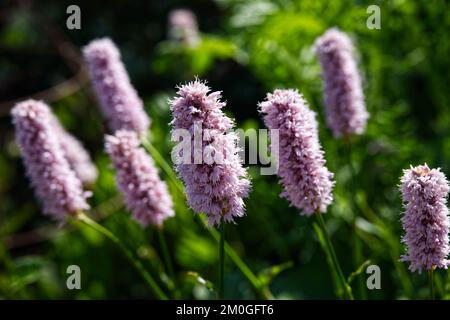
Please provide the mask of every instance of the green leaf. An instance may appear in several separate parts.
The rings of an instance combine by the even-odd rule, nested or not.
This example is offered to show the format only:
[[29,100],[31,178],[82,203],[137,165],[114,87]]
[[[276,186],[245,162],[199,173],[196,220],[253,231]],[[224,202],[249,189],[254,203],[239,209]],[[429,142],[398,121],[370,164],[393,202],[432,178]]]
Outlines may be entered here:
[[350,283],[359,275],[364,272],[364,271],[371,262],[370,260],[367,260],[361,264],[357,269],[348,276],[347,281],[348,284],[352,284]]
[[293,261],[289,261],[282,264],[273,266],[269,268],[267,268],[261,271],[258,275],[258,277],[261,282],[263,286],[268,286],[277,275],[286,270],[293,267]]
[[49,272],[50,264],[45,258],[37,256],[26,256],[17,259],[14,261],[10,275],[9,284],[9,288],[12,292],[16,292],[23,288],[39,281],[43,278],[47,277]]

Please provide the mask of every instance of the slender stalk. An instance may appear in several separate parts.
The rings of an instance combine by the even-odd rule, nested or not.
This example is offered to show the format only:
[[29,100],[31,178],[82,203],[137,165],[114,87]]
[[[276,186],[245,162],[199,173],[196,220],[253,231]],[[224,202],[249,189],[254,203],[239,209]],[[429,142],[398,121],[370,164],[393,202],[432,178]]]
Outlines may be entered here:
[[441,277],[440,278],[439,273],[434,273],[433,278],[435,289],[435,296],[440,297],[438,296],[443,296],[444,294],[445,289],[444,289]]
[[[269,289],[261,284],[261,282],[258,278],[245,263],[228,243],[224,240],[224,249],[226,254],[241,272],[245,276],[259,296],[264,299],[271,300],[274,298]],[[164,158],[154,146],[149,141],[145,136],[141,140],[143,147],[151,154],[153,158],[159,165],[171,180],[178,190],[184,197],[184,190],[182,185],[178,179],[171,166],[166,162]],[[199,217],[196,213],[195,217],[198,223],[207,230],[216,241],[220,241],[220,236],[217,230],[208,227],[206,222]]]
[[321,227],[317,224],[319,223],[314,223],[313,226],[321,246],[324,251],[328,266],[329,266],[333,283],[335,294],[337,297],[342,298],[343,291],[342,288],[341,282],[338,275],[333,262],[331,254],[326,243],[325,236],[323,232]]
[[162,228],[158,228],[157,233],[163,255],[164,262],[167,269],[167,271],[170,277],[174,279],[174,271],[172,262],[170,256],[166,240],[164,234],[164,232]]
[[325,223],[321,213],[316,213],[315,215],[319,226],[322,232],[325,239],[325,244],[327,247],[325,251],[326,254],[330,254],[330,259],[333,265],[334,271],[336,273],[340,283],[341,288],[345,297],[349,299],[353,300],[353,296],[351,288],[348,284],[343,273],[338,260],[333,246],[327,231]]
[[158,285],[151,275],[147,272],[142,264],[127,247],[123,244],[121,240],[115,236],[112,232],[88,217],[85,213],[81,212],[77,212],[76,219],[78,219],[74,221],[78,221],[89,227],[109,239],[120,248],[125,255],[133,265],[140,274],[156,296],[161,300],[168,300],[167,296]]
[[180,183],[175,173],[172,168],[166,161],[162,155],[159,152],[151,143],[146,137],[141,138],[141,142],[143,146],[152,156],[157,163],[161,166],[164,171],[175,184],[183,190],[183,188]]
[[430,293],[430,298],[431,300],[435,300],[435,296],[434,281],[434,268],[431,268],[428,272],[429,283]]
[[[356,222],[358,212],[360,212],[358,204],[355,198],[357,193],[357,189],[355,181],[356,177],[356,171],[353,165],[352,158],[352,148],[350,138],[347,134],[344,138],[344,143],[347,148],[347,152],[343,152],[347,154],[347,163],[350,169],[350,181],[348,189],[350,193],[349,197],[350,199],[350,208],[352,211],[352,227],[354,235],[354,250],[353,255],[355,266],[357,266],[361,264],[363,260],[362,253],[362,244],[358,236]],[[362,277],[357,278],[359,293],[362,299],[367,299],[367,294],[365,286]]]
[[171,259],[166,239],[164,235],[164,231],[162,227],[158,228],[157,229],[158,238],[160,245],[163,256],[164,263],[165,267],[174,287],[175,298],[179,297],[177,285],[177,282],[173,266],[172,259]]
[[225,296],[224,293],[224,254],[225,232],[225,223],[223,218],[222,218],[219,226],[220,230],[219,252],[219,273],[218,294],[218,298],[223,300]]
[[[224,248],[225,252],[230,259],[247,279],[261,298],[269,300],[273,300],[274,298],[270,291],[266,287],[262,285],[260,280],[258,278],[245,263],[230,245],[224,240]],[[220,233],[216,230],[212,228],[208,228],[207,224],[199,215],[195,215],[196,218],[203,227],[208,230],[213,238],[218,242],[220,241]]]

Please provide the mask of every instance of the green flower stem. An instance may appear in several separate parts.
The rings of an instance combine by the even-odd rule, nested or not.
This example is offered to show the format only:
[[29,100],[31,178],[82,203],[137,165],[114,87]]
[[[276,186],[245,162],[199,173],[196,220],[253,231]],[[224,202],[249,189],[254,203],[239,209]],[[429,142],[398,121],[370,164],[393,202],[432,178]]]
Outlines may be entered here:
[[[261,298],[266,299],[275,299],[267,287],[262,285],[261,282],[234,250],[225,240],[224,242],[224,250],[227,255],[236,266],[247,279]],[[181,194],[184,196],[184,189],[173,170],[156,148],[151,144],[147,137],[142,137],[141,142],[144,148],[151,154],[153,158],[159,165],[171,180]],[[205,221],[197,214],[195,214],[196,219],[211,235],[216,241],[220,242],[220,237],[219,232],[213,228],[209,228],[206,221]]]
[[430,298],[431,300],[435,300],[435,296],[434,281],[434,268],[433,268],[428,271],[429,284],[430,292]]
[[141,142],[143,146],[152,156],[155,161],[160,165],[163,170],[176,185],[179,189],[181,186],[181,190],[183,190],[183,188],[180,183],[175,173],[172,168],[166,161],[162,155],[159,152],[151,143],[148,138],[142,136],[141,141]]
[[[274,299],[267,287],[262,286],[261,282],[229,244],[224,240],[224,249],[226,254],[241,272],[247,279],[256,291],[261,297],[265,299],[270,300]],[[212,228],[208,228],[207,223],[199,215],[195,215],[196,218],[203,227],[209,231],[211,235],[216,241],[220,242],[220,235],[218,231]]]
[[222,217],[219,228],[220,230],[219,253],[219,273],[218,294],[218,298],[223,300],[225,298],[224,291],[224,254],[225,232],[225,223],[223,218]]
[[172,282],[172,286],[174,291],[175,298],[179,298],[180,297],[179,292],[177,285],[177,281],[174,270],[172,261],[165,236],[164,235],[164,229],[160,226],[157,230],[158,238],[162,252],[163,256],[164,264],[168,274]]
[[126,246],[122,243],[120,239],[116,237],[113,233],[104,227],[88,217],[84,212],[78,212],[75,217],[77,219],[74,221],[78,221],[89,227],[109,239],[120,248],[125,255],[133,265],[140,274],[156,296],[161,300],[168,300],[167,296],[158,285],[151,275],[147,272],[142,264]]
[[[350,193],[349,197],[350,201],[350,208],[353,212],[352,217],[352,227],[354,235],[354,250],[353,255],[355,267],[361,264],[363,260],[362,253],[362,244],[357,232],[356,220],[357,218],[358,212],[362,212],[361,211],[355,198],[357,193],[357,189],[355,181],[356,177],[356,171],[353,165],[352,158],[352,147],[350,138],[347,134],[344,138],[344,142],[347,149],[345,153],[347,156],[347,163],[350,169],[350,181],[348,189]],[[363,277],[358,277],[357,280],[359,291],[360,297],[363,299],[367,299],[367,295],[366,288],[363,281]]]
[[323,217],[321,213],[317,213],[315,214],[317,221],[317,223],[321,231],[324,238],[324,245],[327,247],[324,250],[326,255],[329,255],[329,261],[331,261],[331,266],[330,264],[331,271],[335,273],[339,282],[339,286],[341,289],[343,295],[348,299],[353,300],[353,296],[351,288],[348,284],[345,278],[336,255],[335,251],[327,231],[325,223]]
[[164,234],[163,228],[158,228],[157,230],[158,238],[163,255],[164,262],[168,273],[171,278],[174,279],[174,271],[172,261],[169,252],[166,240]]
[[325,254],[326,260],[329,267],[333,283],[334,290],[335,294],[337,297],[342,298],[343,291],[342,288],[341,282],[338,275],[336,270],[334,267],[334,265],[331,254],[328,249],[328,247],[326,243],[325,237],[321,228],[317,222],[313,223],[314,230],[318,238],[320,244]]

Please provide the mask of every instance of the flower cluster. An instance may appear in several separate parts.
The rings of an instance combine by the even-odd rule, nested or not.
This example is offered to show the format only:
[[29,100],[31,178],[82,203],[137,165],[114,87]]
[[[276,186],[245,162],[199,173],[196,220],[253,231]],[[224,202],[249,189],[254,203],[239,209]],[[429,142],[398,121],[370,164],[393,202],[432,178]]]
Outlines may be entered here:
[[200,36],[199,36],[197,20],[195,15],[192,11],[185,9],[177,9],[171,11],[169,15],[169,34],[172,39],[182,42],[188,46],[193,47],[197,45],[200,41]]
[[347,136],[351,134],[361,134],[364,132],[369,115],[366,110],[360,76],[358,71],[354,53],[354,49],[351,41],[345,33],[334,28],[329,30],[316,41],[316,48],[322,68],[322,73],[324,81],[324,89],[327,124],[332,131],[335,137]]
[[309,109],[303,97],[296,90],[276,90],[272,93],[268,93],[266,100],[259,104],[260,110],[264,115],[264,122],[269,129],[279,129],[279,148],[272,147],[272,152],[279,161],[279,167],[278,174],[284,189],[282,196],[288,199],[292,205],[302,210],[302,214],[310,215],[319,212],[325,212],[328,206],[333,200],[332,190],[334,185],[333,175],[325,166],[324,153],[320,145],[318,137],[318,130],[314,112]]
[[448,236],[449,230],[449,221],[447,203],[447,197],[449,190],[449,184],[444,174],[438,169],[431,169],[425,164],[405,170],[401,180],[401,184],[400,188],[405,206],[405,211],[402,218],[403,227],[406,232],[402,240],[407,246],[407,252],[401,259],[410,263],[409,269],[413,272],[417,271],[420,273],[423,269],[428,270],[435,268],[447,268],[450,263],[448,256],[450,252],[449,240]]
[[133,218],[143,226],[152,225],[160,226],[166,218],[174,216],[172,200],[169,194],[167,186],[159,177],[152,158],[139,146],[140,144],[137,134],[133,131],[119,130],[113,135],[106,137],[106,150],[112,160],[113,164],[117,171],[116,177],[119,189],[124,194],[126,203],[128,208],[132,213]]
[[[176,169],[185,185],[188,202],[192,209],[198,213],[206,213],[210,225],[219,224],[222,218],[227,222],[233,222],[235,217],[240,217],[244,215],[245,209],[243,198],[248,196],[250,185],[246,171],[242,166],[241,160],[238,154],[237,137],[234,133],[225,133],[234,126],[234,122],[223,113],[222,109],[226,104],[220,101],[221,96],[220,92],[210,92],[210,88],[201,81],[196,81],[180,86],[177,92],[177,97],[170,101],[173,118],[172,125],[174,130],[183,129],[189,131],[193,146],[195,145],[194,136],[195,126],[199,124],[203,128],[204,136],[201,142],[200,153],[203,155],[207,153],[214,154],[223,161],[211,163],[177,163]],[[194,151],[192,157],[196,156]]]
[[58,138],[60,145],[69,164],[83,184],[88,185],[92,185],[96,181],[98,174],[97,168],[93,163],[89,154],[84,148],[80,141],[78,140],[64,129],[56,117],[51,113],[50,118],[55,134]]
[[95,40],[90,43],[83,49],[84,57],[88,65],[94,88],[100,103],[102,111],[108,122],[111,131],[124,129],[147,133],[150,125],[150,120],[144,110],[143,103],[131,83],[121,59],[119,50],[111,40],[107,38]]
[[26,169],[38,197],[42,201],[44,213],[50,215],[58,220],[63,220],[67,214],[74,214],[79,211],[90,209],[85,199],[90,195],[83,191],[81,182],[71,168],[60,145],[57,134],[55,134],[53,116],[48,106],[39,101],[31,100],[27,100],[16,105],[12,111],[13,120],[15,125],[17,142],[20,147]]

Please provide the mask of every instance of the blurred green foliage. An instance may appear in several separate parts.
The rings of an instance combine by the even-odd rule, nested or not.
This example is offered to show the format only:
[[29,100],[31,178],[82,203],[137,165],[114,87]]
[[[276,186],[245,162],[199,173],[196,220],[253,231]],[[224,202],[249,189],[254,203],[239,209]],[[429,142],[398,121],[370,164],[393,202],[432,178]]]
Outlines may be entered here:
[[[168,124],[170,117],[167,101],[178,83],[191,80],[196,76],[206,79],[214,90],[223,90],[228,112],[234,116],[241,127],[262,127],[256,104],[273,88],[298,88],[318,114],[321,141],[326,152],[327,164],[336,177],[335,200],[325,218],[345,274],[350,276],[366,259],[382,268],[382,290],[366,290],[366,272],[355,274],[352,285],[357,298],[382,299],[426,298],[428,293],[426,275],[411,274],[398,260],[404,249],[400,241],[402,232],[399,219],[402,208],[397,186],[402,169],[426,162],[450,175],[450,122],[449,102],[450,64],[450,13],[448,1],[364,0],[252,0],[180,1],[173,0],[138,2],[112,1],[103,4],[89,1],[3,2],[0,8],[0,102],[18,98],[52,87],[74,74],[44,30],[44,25],[57,30],[78,49],[95,37],[110,36],[119,46],[131,78],[153,120],[151,133],[154,144],[169,162],[171,145]],[[90,230],[58,226],[41,215],[38,201],[33,196],[15,142],[7,105],[1,104],[0,116],[0,298],[55,299],[152,298],[151,293],[135,271],[110,242]],[[247,215],[227,228],[227,239],[254,272],[270,283],[271,290],[276,297],[285,299],[334,298],[332,280],[310,219],[302,216],[279,196],[281,189],[275,176],[261,176],[254,165],[250,170],[254,188],[247,203]],[[89,202],[102,218],[100,222],[133,248],[161,285],[167,283],[155,230],[142,230],[118,201],[113,170],[103,150],[103,122],[88,86],[51,104],[66,127],[85,143],[101,173]],[[351,160],[355,169],[355,188],[351,187],[349,150],[342,141],[334,139],[324,124],[320,69],[313,48],[315,38],[334,25],[348,32],[357,45],[368,110],[371,114],[367,132],[351,141]],[[165,230],[177,274],[177,281],[185,298],[210,298],[217,274],[217,245],[207,232],[196,223],[182,196],[171,186],[178,216],[166,222]],[[185,47],[168,39],[166,18],[169,10],[185,6],[197,14],[202,40],[197,47]],[[254,298],[251,287],[235,267],[227,260],[226,295],[230,298]],[[74,2],[82,8],[82,30],[65,29],[66,7]],[[66,267],[73,264],[80,265],[82,272],[82,290],[66,289]],[[381,7],[381,30],[370,30],[366,27],[367,7],[372,4]],[[438,297],[450,299],[450,272],[437,271]]]

